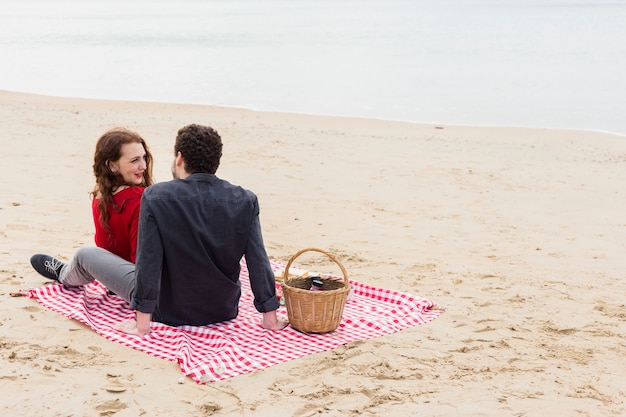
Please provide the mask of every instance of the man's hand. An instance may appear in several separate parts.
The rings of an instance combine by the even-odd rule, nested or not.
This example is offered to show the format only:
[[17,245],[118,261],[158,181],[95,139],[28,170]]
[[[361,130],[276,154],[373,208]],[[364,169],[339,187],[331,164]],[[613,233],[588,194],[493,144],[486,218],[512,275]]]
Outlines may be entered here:
[[151,315],[148,313],[143,313],[138,311],[136,312],[137,320],[129,320],[122,322],[118,323],[115,328],[128,334],[138,335],[142,337],[146,335],[150,332],[150,323]]
[[269,330],[275,331],[279,331],[285,328],[289,324],[288,320],[283,317],[278,317],[275,310],[270,312],[263,313],[262,323],[262,327]]

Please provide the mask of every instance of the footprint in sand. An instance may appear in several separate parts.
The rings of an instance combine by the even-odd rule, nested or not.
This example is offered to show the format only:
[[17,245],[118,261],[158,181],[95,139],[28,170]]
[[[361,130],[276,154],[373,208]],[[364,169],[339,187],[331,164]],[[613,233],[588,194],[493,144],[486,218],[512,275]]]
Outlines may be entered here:
[[95,410],[97,410],[101,416],[105,416],[114,414],[124,409],[128,408],[128,404],[121,402],[118,398],[113,400],[108,400],[101,403],[95,406]]

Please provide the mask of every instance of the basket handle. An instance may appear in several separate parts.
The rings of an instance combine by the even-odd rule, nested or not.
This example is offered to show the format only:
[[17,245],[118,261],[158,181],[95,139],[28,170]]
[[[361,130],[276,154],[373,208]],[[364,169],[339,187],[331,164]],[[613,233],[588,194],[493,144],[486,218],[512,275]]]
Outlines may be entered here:
[[328,252],[318,248],[306,248],[299,251],[292,256],[289,260],[285,268],[284,277],[286,277],[285,281],[288,281],[289,275],[289,269],[295,259],[304,253],[310,251],[314,251],[319,252],[327,256],[339,266],[343,275],[344,281],[345,286],[348,287],[349,283],[347,273],[344,267],[335,256]]

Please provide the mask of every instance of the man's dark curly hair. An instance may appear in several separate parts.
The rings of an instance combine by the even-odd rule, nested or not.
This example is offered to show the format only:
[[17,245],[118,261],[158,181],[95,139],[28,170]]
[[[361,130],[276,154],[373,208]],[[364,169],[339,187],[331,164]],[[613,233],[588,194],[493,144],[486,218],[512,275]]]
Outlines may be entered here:
[[215,174],[219,165],[222,154],[222,143],[221,138],[217,131],[211,127],[194,124],[190,124],[180,129],[177,135],[174,148],[174,154],[181,152],[184,161],[185,169],[189,174],[200,173],[204,173]]

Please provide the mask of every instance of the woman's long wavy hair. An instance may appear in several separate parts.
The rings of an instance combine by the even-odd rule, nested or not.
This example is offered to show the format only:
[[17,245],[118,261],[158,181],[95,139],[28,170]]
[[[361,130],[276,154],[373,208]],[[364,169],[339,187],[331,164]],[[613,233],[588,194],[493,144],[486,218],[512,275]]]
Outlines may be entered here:
[[93,171],[96,179],[96,183],[92,192],[92,196],[98,199],[98,206],[100,214],[99,219],[100,224],[108,231],[111,231],[108,222],[110,215],[108,208],[110,204],[116,212],[122,211],[123,204],[118,208],[113,201],[113,194],[117,187],[125,185],[130,185],[125,183],[121,174],[111,170],[110,163],[119,160],[121,156],[121,149],[124,144],[133,143],[140,143],[143,147],[146,153],[146,166],[140,186],[147,187],[153,184],[152,173],[152,156],[144,139],[137,133],[125,128],[117,127],[106,131],[97,141],[94,157]]

